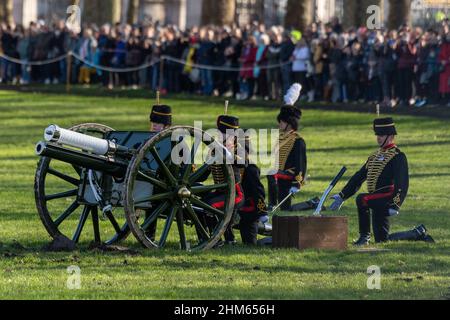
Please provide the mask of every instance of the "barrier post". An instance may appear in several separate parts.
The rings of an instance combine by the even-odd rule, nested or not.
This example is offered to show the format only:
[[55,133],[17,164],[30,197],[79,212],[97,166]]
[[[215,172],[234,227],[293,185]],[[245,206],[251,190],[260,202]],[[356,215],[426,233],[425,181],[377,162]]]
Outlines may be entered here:
[[70,50],[67,55],[66,62],[66,92],[69,93],[71,89],[71,79],[72,61],[72,54]]
[[163,84],[164,80],[164,56],[162,56],[160,60],[160,68],[159,73],[160,71],[159,77],[160,75],[159,82],[159,91],[162,92],[164,83]]

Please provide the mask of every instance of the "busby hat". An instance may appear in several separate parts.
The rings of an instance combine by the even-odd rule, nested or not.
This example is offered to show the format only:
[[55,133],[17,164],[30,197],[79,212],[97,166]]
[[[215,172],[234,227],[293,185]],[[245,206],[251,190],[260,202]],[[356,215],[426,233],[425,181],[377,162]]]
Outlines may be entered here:
[[302,88],[301,84],[295,83],[297,84],[292,85],[284,98],[285,105],[281,107],[280,113],[277,118],[278,122],[283,121],[287,123],[295,130],[297,130],[299,121],[301,119],[302,113],[300,109],[294,106],[300,96]]
[[150,121],[154,123],[157,123],[165,125],[172,125],[172,111],[170,106],[164,105],[157,105],[153,106],[152,111],[150,115]]
[[384,136],[397,135],[397,133],[394,121],[392,118],[381,118],[379,119],[375,119],[374,122],[374,130],[376,135],[379,136]]
[[301,110],[293,106],[292,106],[287,105],[282,107],[279,114],[277,118],[278,122],[283,121],[292,125],[292,122],[295,122],[298,127],[298,122],[301,118],[302,114]]
[[228,130],[238,129],[240,128],[239,123],[239,118],[237,117],[226,115],[222,115],[218,117],[217,122],[217,128],[218,128],[220,132],[224,133]]

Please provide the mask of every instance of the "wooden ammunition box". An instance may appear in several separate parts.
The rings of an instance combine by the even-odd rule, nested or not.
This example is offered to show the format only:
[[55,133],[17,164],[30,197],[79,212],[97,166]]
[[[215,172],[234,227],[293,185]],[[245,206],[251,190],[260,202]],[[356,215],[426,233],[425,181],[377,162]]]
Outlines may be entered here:
[[296,248],[301,250],[308,249],[341,250],[346,250],[348,247],[348,221],[347,217],[312,217],[290,216],[273,216],[273,248]]

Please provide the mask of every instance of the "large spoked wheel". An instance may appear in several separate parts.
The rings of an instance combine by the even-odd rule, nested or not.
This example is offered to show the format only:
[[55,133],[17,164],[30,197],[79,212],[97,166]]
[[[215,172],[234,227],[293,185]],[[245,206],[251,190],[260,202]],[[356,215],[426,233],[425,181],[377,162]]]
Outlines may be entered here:
[[[203,162],[201,159],[216,145],[213,138],[200,130],[192,127],[174,127],[160,133],[148,141],[133,159],[130,165],[126,176],[125,211],[127,222],[133,234],[145,247],[152,248],[171,247],[189,251],[207,250],[214,247],[223,235],[233,215],[235,198],[235,179],[231,165],[221,164],[220,167],[224,175],[225,183],[215,184],[210,177],[205,180],[211,167],[212,161]],[[152,195],[140,197],[138,187],[142,182],[149,183],[154,187]],[[213,207],[208,201],[211,195],[218,195],[223,203],[222,208]],[[184,146],[183,152],[184,158],[183,162],[174,161],[174,156],[180,155],[179,150],[180,145]],[[157,163],[156,169],[151,169],[151,162]],[[149,233],[149,229],[153,225],[154,231]],[[167,154],[167,148],[173,151]],[[144,208],[150,204],[151,209]],[[171,227],[175,221],[176,227]]]
[[[96,203],[81,202],[79,198],[82,176],[85,176],[87,171],[83,168],[43,156],[38,163],[35,179],[35,201],[40,218],[50,236],[54,238],[62,235],[78,243],[83,232],[83,240],[92,241],[109,245],[125,239],[130,234],[122,209],[121,214],[107,215],[103,220],[101,210]],[[109,127],[99,124],[86,123],[72,127],[70,130],[97,137],[104,138],[105,134],[115,130]],[[91,224],[92,228],[85,228],[86,224]]]

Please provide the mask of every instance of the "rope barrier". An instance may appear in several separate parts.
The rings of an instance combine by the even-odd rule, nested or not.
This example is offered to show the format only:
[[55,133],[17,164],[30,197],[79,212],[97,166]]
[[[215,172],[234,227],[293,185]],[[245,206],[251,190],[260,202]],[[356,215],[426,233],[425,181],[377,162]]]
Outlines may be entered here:
[[252,67],[227,67],[206,65],[186,62],[185,60],[175,58],[168,56],[161,56],[161,58],[155,61],[143,64],[135,67],[121,68],[116,68],[99,65],[89,61],[83,58],[79,55],[73,52],[68,52],[67,54],[51,59],[39,61],[30,61],[17,59],[0,53],[0,57],[8,61],[18,64],[32,66],[38,66],[50,64],[66,59],[70,56],[72,56],[79,61],[93,68],[103,71],[118,73],[123,73],[139,71],[153,66],[162,61],[169,61],[183,65],[191,68],[215,71],[234,72],[239,72],[252,71],[256,68],[263,70],[276,69],[293,63],[291,61],[272,65],[264,65],[260,66],[256,65]]
[[169,56],[162,56],[162,59],[174,62],[193,68],[216,71],[235,71],[233,72],[239,71],[237,72],[244,71],[252,71],[256,68],[267,70],[265,69],[273,69],[280,68],[284,66],[292,64],[292,62],[291,61],[283,63],[271,65],[261,66],[256,65],[253,67],[239,68],[227,67],[213,66],[205,65],[201,64],[189,63],[183,60],[174,58]]
[[0,53],[0,58],[1,58],[10,62],[12,62],[18,64],[32,66],[38,66],[50,64],[58,62],[67,58],[68,54],[62,55],[58,57],[50,59],[39,61],[30,61],[18,59]]
[[116,73],[122,73],[133,72],[145,69],[151,67],[155,65],[161,61],[161,59],[135,67],[123,68],[115,68],[98,65],[82,58],[82,57],[72,52],[70,54],[75,58],[81,62],[93,68],[103,71],[111,72]]

